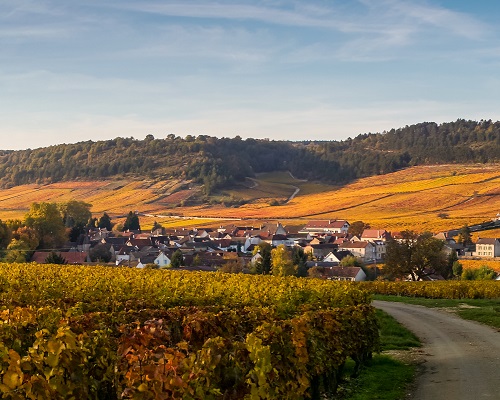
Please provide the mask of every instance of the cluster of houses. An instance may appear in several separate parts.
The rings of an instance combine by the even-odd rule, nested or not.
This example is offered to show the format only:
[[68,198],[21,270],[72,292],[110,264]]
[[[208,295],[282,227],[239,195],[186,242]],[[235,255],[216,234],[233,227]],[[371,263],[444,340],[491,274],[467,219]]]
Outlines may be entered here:
[[[234,225],[222,226],[217,229],[169,229],[161,228],[149,233],[137,232],[130,232],[122,236],[115,236],[105,229],[96,229],[81,236],[78,242],[69,244],[67,250],[58,253],[69,264],[85,264],[90,263],[98,249],[113,265],[138,268],[153,267],[164,268],[169,266],[174,252],[181,251],[183,260],[183,269],[214,271],[231,262],[241,266],[243,270],[247,269],[262,256],[253,250],[264,241],[274,247],[281,245],[288,247],[300,246],[309,257],[307,268],[318,267],[327,279],[360,281],[366,279],[366,273],[359,267],[341,267],[340,262],[344,257],[353,256],[366,265],[383,262],[386,251],[387,241],[392,238],[398,240],[398,233],[391,233],[385,230],[365,229],[358,237],[348,234],[350,223],[345,220],[314,220],[303,226],[284,226],[280,223],[255,226],[238,226]],[[500,257],[500,239],[479,239],[473,255],[479,257]],[[435,236],[445,241],[446,251],[455,251],[462,256],[465,250],[446,234],[440,234]],[[49,253],[37,251],[32,257],[32,261],[44,263]]]

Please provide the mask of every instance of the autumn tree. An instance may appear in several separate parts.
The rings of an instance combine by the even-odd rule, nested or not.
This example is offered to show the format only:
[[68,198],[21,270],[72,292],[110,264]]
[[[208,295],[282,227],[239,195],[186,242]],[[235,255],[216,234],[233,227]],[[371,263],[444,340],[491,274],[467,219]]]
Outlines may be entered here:
[[365,229],[369,229],[370,225],[362,221],[356,221],[352,223],[351,223],[348,229],[348,234],[360,237]]
[[56,203],[40,202],[42,203],[33,203],[25,217],[25,222],[27,226],[32,228],[37,232],[40,242],[38,247],[44,249],[49,249],[56,248],[63,244],[67,239],[65,227],[60,212]]
[[112,257],[112,256],[109,245],[102,243],[100,243],[92,248],[90,251],[89,256],[92,262],[100,262],[107,263],[111,261]]
[[33,228],[25,226],[20,227],[12,233],[12,237],[27,244],[29,249],[34,250],[38,247],[40,242],[37,231]]
[[402,279],[408,277],[414,281],[419,280],[429,275],[436,274],[440,274],[446,278],[450,275],[451,271],[448,262],[446,254],[443,250],[444,242],[433,237],[432,233],[426,233],[419,235],[412,231],[403,231],[401,241],[390,240],[387,245],[384,269],[383,270],[386,276],[393,279],[397,278]]
[[25,242],[21,240],[12,239],[6,250],[6,254],[3,260],[7,262],[18,263],[23,263],[28,261],[31,256],[33,252]]
[[70,228],[77,227],[83,228],[88,222],[91,218],[92,214],[90,210],[92,205],[83,201],[71,200],[65,203],[60,203],[58,206],[63,219],[63,222],[65,226]]
[[293,263],[290,252],[288,250],[284,245],[280,245],[271,251],[271,271],[272,275],[279,276],[288,276],[296,274],[296,269]]

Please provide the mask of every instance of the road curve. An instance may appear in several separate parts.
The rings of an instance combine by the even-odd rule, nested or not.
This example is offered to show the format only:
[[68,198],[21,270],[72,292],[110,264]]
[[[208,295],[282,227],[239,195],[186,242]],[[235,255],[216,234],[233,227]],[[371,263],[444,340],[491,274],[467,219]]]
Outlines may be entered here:
[[395,318],[418,336],[422,342],[425,359],[423,372],[417,379],[415,391],[411,399],[416,400],[461,400],[500,399],[500,333],[495,329],[470,321],[464,320],[449,312],[417,306],[394,302],[374,301],[374,306],[383,310]]

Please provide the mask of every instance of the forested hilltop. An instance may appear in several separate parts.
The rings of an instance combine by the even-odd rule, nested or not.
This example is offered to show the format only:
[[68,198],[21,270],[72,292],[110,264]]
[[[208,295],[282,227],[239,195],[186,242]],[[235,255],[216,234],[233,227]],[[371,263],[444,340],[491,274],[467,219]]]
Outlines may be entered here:
[[260,172],[288,170],[298,178],[327,181],[333,183],[344,183],[356,178],[392,172],[408,166],[428,164],[500,162],[500,122],[456,120],[458,121],[439,125],[435,123],[422,123],[381,133],[368,133],[343,141],[307,141],[299,142],[230,138],[219,138],[202,135],[183,138],[170,134],[164,139],[156,139],[150,134],[143,140],[124,138],[95,142],[90,141],[17,151],[0,151],[0,186],[6,187],[30,183],[45,183],[74,180],[90,180],[123,176],[141,178],[170,179],[170,177],[191,180],[205,185],[205,191],[208,195],[215,189],[229,185]]

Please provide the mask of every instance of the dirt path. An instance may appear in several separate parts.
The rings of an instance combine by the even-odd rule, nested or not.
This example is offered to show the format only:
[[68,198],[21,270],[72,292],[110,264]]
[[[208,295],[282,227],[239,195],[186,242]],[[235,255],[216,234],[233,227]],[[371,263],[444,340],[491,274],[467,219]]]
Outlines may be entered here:
[[413,400],[461,400],[500,399],[499,377],[500,373],[500,333],[495,329],[462,319],[449,312],[398,303],[374,301],[375,306],[387,312],[416,334],[422,341],[425,360],[423,364],[423,373],[417,380],[415,392],[411,398]]

